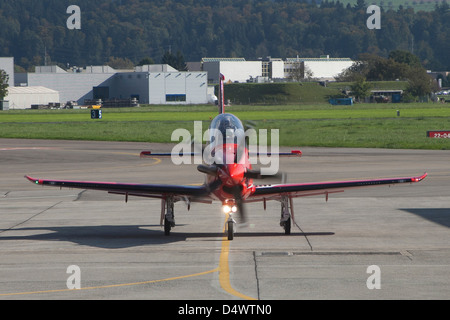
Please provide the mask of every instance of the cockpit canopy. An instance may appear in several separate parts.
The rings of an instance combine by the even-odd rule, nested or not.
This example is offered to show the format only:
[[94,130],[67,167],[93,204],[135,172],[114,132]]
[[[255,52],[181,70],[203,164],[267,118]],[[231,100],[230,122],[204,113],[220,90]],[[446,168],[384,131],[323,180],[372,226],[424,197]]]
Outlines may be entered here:
[[227,113],[228,114],[220,114],[214,118],[210,125],[210,143],[216,145],[228,143],[233,143],[238,144],[243,143],[239,140],[244,138],[245,132],[242,124],[240,120],[235,116]]
[[220,114],[213,119],[209,128],[210,140],[209,150],[213,159],[212,161],[217,164],[222,163],[222,164],[239,163],[244,160],[243,156],[245,149],[245,135],[244,128],[241,121],[235,116],[231,114]]

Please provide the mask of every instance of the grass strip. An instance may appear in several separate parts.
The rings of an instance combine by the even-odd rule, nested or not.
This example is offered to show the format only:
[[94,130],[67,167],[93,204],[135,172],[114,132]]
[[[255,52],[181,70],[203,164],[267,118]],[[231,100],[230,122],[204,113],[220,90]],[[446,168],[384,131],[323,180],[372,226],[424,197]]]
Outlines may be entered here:
[[[226,109],[241,118],[246,123],[248,119],[254,121],[255,129],[279,129],[280,145],[285,146],[363,147],[423,149],[450,149],[450,139],[434,139],[426,137],[427,130],[450,130],[450,109],[445,104],[360,104],[352,106],[308,105],[284,106],[233,106]],[[207,130],[210,120],[218,114],[215,106],[152,106],[150,107],[118,109],[103,109],[103,118],[99,120],[90,119],[90,110],[25,110],[0,112],[0,138],[56,139],[75,140],[129,141],[171,143],[171,133],[176,129],[183,128],[193,133],[194,121],[203,120],[203,131]],[[401,116],[396,116],[399,109]]]

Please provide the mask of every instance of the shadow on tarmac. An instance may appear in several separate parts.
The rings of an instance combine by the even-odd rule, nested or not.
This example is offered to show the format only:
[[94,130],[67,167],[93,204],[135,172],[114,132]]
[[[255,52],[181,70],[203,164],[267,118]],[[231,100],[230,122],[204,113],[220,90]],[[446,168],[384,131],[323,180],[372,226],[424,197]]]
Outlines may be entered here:
[[[0,241],[16,241],[20,240],[43,241],[67,241],[81,245],[86,246],[109,249],[119,249],[139,246],[160,245],[177,242],[198,238],[216,238],[220,240],[227,235],[222,232],[194,233],[187,233],[172,231],[170,236],[164,236],[164,230],[158,225],[129,225],[125,226],[107,225],[99,226],[72,226],[50,227],[20,228],[5,230],[0,230],[0,234],[3,232],[13,233],[34,232],[40,233],[35,235],[0,236]],[[289,235],[285,235],[279,232],[260,233],[244,232],[236,232],[236,237],[248,238],[257,237],[281,237],[279,236],[294,237],[325,236],[334,235],[334,232],[301,232],[297,233],[293,232]],[[50,231],[47,233],[41,233],[44,231]],[[177,225],[178,228],[184,225]]]
[[415,214],[415,215],[419,216],[424,219],[428,220],[434,223],[439,224],[448,228],[450,228],[450,209],[448,208],[424,208],[426,209],[420,208],[413,208],[411,209],[400,209],[400,210]]

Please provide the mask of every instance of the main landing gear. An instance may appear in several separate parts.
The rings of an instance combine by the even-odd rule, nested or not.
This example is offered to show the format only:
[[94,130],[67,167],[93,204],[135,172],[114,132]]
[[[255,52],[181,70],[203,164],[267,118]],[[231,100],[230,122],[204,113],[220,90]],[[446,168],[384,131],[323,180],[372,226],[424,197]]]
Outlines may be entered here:
[[[161,200],[161,223],[164,227],[164,232],[166,236],[169,236],[172,228],[175,227],[174,208],[174,201],[172,197],[170,197]],[[284,229],[284,233],[287,235],[291,234],[292,221],[294,221],[294,215],[292,198],[286,196],[282,196],[281,201],[281,211],[280,226]],[[226,228],[227,236],[228,240],[233,240],[236,226],[236,222],[233,217],[233,211],[230,210],[226,224]]]
[[169,236],[172,228],[175,227],[174,210],[174,202],[172,197],[169,197],[165,199],[162,199],[161,204],[161,224],[163,219],[164,221],[164,231],[166,236]]
[[284,228],[285,234],[288,235],[291,233],[291,220],[293,220],[293,207],[292,198],[291,198],[287,196],[282,196],[281,201],[280,199],[281,205],[281,213],[280,226]]

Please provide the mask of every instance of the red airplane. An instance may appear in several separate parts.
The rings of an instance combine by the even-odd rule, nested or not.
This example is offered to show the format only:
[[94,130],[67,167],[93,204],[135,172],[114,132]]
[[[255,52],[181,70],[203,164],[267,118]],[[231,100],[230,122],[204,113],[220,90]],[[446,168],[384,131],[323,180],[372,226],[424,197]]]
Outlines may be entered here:
[[[174,213],[174,203],[180,201],[187,202],[189,211],[191,202],[211,203],[218,200],[222,203],[224,212],[228,214],[227,227],[228,240],[233,240],[236,221],[233,217],[233,213],[239,213],[242,222],[246,221],[244,203],[262,201],[266,210],[266,200],[278,200],[281,204],[281,215],[280,224],[284,229],[285,234],[291,234],[291,218],[295,224],[292,198],[297,197],[319,195],[325,195],[327,200],[329,194],[340,192],[350,188],[418,182],[424,179],[427,175],[412,177],[348,181],[308,183],[303,183],[264,185],[256,185],[253,180],[276,176],[263,174],[260,170],[253,169],[250,160],[250,154],[244,139],[239,138],[239,132],[244,132],[244,127],[242,123],[236,116],[224,112],[223,85],[223,79],[221,77],[219,95],[219,115],[212,120],[210,127],[210,142],[208,151],[213,160],[207,164],[199,164],[197,170],[206,174],[205,184],[198,186],[156,184],[132,184],[124,183],[37,179],[25,175],[27,179],[36,184],[60,187],[101,190],[114,194],[125,195],[126,202],[129,196],[137,196],[161,199],[161,218],[160,222],[164,227],[165,235],[170,235],[171,229],[175,226]],[[172,156],[172,153],[152,153],[144,150],[140,155],[144,157]],[[277,156],[302,156],[300,150],[294,150],[290,153],[282,153],[270,154]]]

